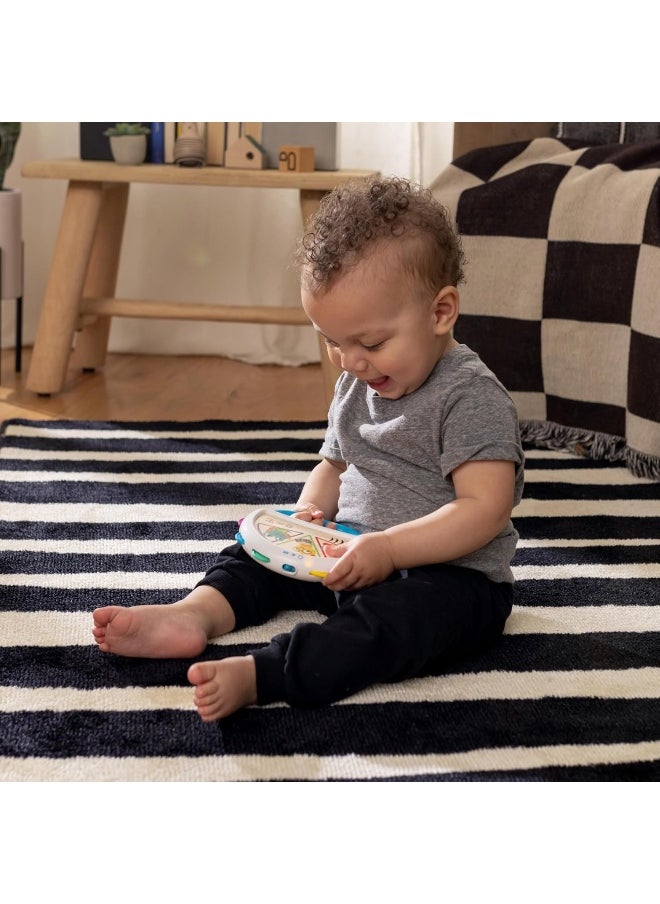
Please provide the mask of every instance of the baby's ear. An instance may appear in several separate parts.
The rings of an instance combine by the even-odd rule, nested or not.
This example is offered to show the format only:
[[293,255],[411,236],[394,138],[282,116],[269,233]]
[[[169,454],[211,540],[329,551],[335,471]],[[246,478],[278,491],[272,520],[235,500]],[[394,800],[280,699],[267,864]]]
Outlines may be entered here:
[[453,286],[447,286],[438,292],[434,299],[433,305],[436,333],[441,335],[451,332],[459,314],[459,294],[457,288]]

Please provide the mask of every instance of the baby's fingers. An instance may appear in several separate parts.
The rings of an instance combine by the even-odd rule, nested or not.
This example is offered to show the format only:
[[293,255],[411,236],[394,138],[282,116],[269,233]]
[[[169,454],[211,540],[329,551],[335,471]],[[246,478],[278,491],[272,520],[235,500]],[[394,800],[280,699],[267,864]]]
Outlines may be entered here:
[[295,510],[291,516],[304,521],[311,521],[322,522],[324,518],[324,514],[322,510],[310,503],[306,503],[305,506]]
[[348,585],[347,580],[351,573],[353,567],[349,558],[344,559],[339,558],[328,573],[324,581],[325,586],[333,590],[340,590],[345,589]]

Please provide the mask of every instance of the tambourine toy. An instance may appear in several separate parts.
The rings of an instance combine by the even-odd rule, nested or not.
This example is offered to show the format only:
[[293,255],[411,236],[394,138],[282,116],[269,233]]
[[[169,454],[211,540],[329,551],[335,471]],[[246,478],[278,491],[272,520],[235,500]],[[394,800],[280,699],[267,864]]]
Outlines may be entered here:
[[331,529],[326,520],[323,525],[294,518],[294,510],[265,507],[257,509],[239,521],[239,530],[234,537],[253,559],[272,571],[301,580],[312,581],[322,581],[336,561],[336,557],[327,557],[327,550],[343,545],[360,532],[341,524]]

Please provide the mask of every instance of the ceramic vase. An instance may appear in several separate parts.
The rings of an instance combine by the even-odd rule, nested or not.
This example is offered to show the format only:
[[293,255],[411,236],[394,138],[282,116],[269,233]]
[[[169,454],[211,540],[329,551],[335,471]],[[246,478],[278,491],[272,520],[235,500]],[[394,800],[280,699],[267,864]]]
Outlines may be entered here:
[[134,165],[144,163],[146,157],[147,147],[147,137],[143,134],[138,135],[114,135],[109,137],[112,155],[116,163],[123,165]]

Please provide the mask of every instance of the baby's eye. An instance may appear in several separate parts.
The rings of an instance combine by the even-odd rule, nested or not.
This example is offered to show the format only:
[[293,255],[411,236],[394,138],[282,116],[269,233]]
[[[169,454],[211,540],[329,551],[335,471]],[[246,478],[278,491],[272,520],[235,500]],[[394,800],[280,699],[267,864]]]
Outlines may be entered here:
[[370,351],[377,350],[383,346],[385,340],[372,344],[368,344],[364,343],[362,344],[364,349]]
[[323,337],[326,345],[332,347],[338,347],[338,344],[334,341],[330,339],[327,337]]

